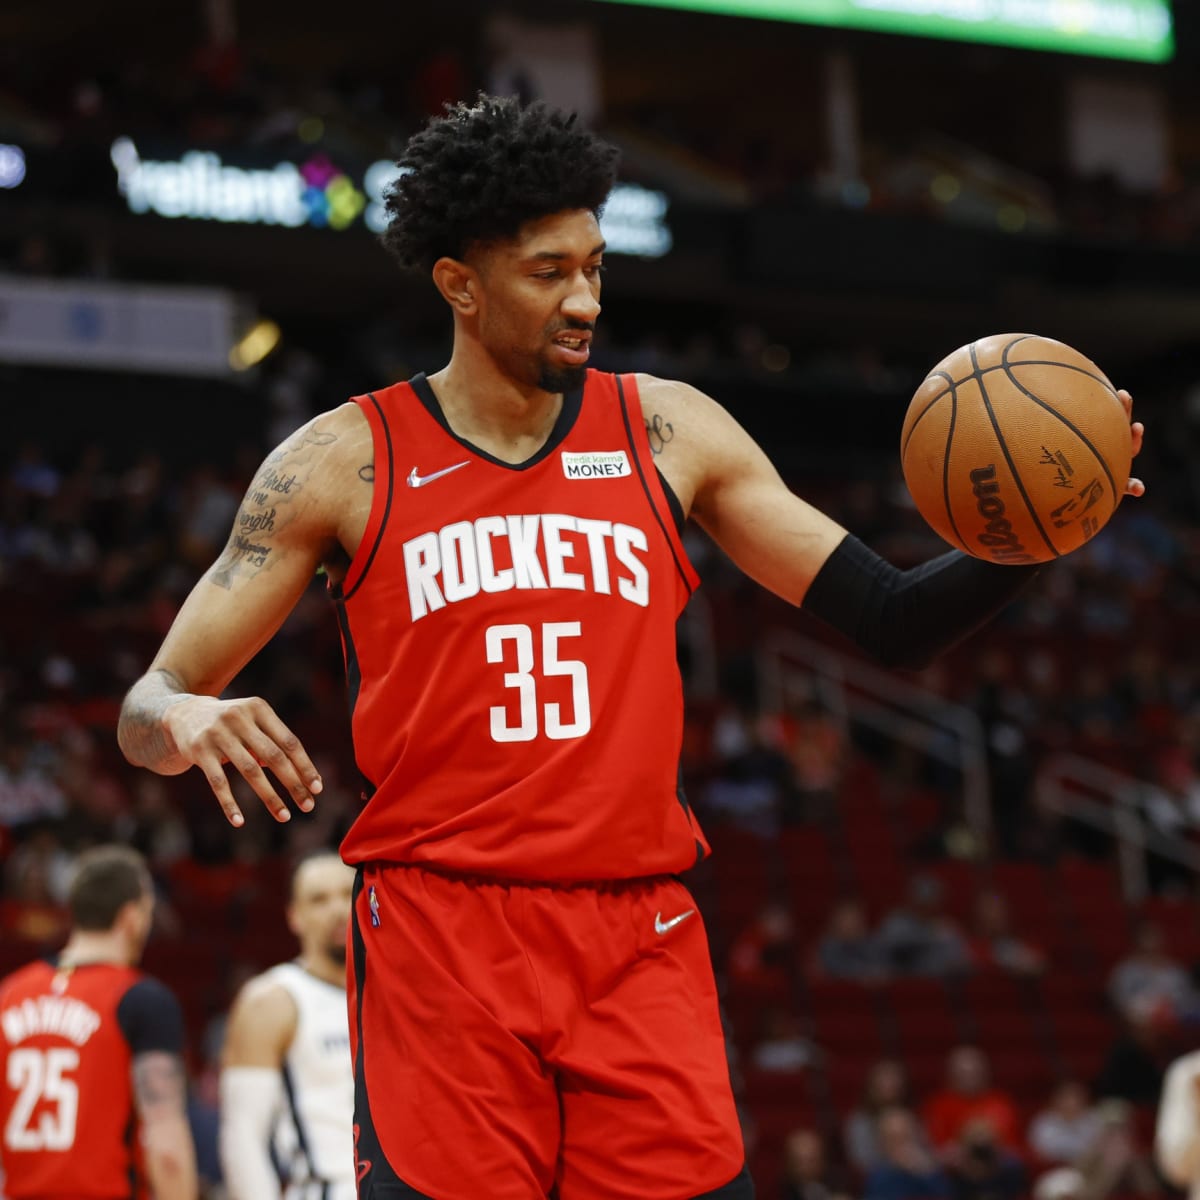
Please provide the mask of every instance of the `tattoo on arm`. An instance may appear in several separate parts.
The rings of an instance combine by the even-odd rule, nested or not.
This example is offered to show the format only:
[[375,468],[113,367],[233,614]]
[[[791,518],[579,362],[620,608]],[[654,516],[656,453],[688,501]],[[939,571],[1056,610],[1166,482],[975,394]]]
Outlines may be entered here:
[[358,476],[364,483],[374,483],[375,477],[375,470],[374,463],[372,462],[361,467],[358,472]]
[[656,413],[644,421],[649,440],[652,456],[657,457],[674,437],[673,425],[669,422],[664,421],[660,414]]
[[316,448],[324,447],[336,441],[336,436],[314,428],[309,428],[269,456],[247,491],[239,508],[229,541],[209,576],[211,582],[227,590],[231,589],[236,575],[252,576],[267,566],[273,553],[272,538],[294,519],[297,498],[303,492]]
[[134,1091],[138,1113],[143,1121],[184,1115],[186,1107],[185,1080],[182,1062],[177,1055],[162,1051],[153,1051],[140,1054],[135,1057],[132,1070]]
[[149,766],[166,761],[171,755],[162,724],[163,715],[167,708],[190,695],[185,682],[169,670],[158,668],[148,674],[130,689],[122,705],[118,727],[118,738],[121,748],[131,762]]

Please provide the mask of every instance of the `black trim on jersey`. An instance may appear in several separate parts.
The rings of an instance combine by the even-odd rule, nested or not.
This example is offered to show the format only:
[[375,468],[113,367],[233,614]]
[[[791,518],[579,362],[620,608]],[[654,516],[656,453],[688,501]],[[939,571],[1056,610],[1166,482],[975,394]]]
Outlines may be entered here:
[[677,569],[690,597],[694,589],[680,560],[663,518],[656,505],[636,447],[623,385],[620,376],[616,374],[615,379],[629,446],[644,491],[651,509],[667,543]]
[[144,977],[131,985],[118,1002],[116,1013],[117,1023],[133,1055],[160,1051],[182,1056],[185,1045],[184,1019],[178,999],[163,983],[151,977]]
[[361,688],[361,670],[354,642],[349,625],[344,596],[338,594],[333,596],[333,607],[342,638],[345,654],[347,697],[350,714],[353,718]]
[[656,465],[655,469],[658,479],[666,497],[676,528],[677,533],[682,536],[686,521],[682,506],[678,498],[660,469]]
[[366,1089],[364,1060],[365,1044],[362,1018],[364,993],[366,985],[366,947],[358,917],[358,901],[364,886],[364,868],[358,867],[352,897],[351,922],[352,955],[354,968],[357,1038],[357,1052],[354,1056],[354,1146],[359,1200],[433,1200],[400,1179],[385,1157],[371,1117]]
[[562,406],[547,441],[534,455],[520,463],[515,464],[495,457],[454,432],[449,424],[425,373],[418,373],[408,382],[422,403],[430,414],[452,438],[465,448],[494,465],[514,471],[521,471],[538,464],[556,450],[569,434],[581,411],[584,393],[584,385],[564,393]]
[[382,519],[366,563],[350,591],[345,593],[337,590],[337,598],[347,599],[356,592],[369,572],[382,541],[393,499],[395,483],[395,462],[390,429],[381,405],[373,393],[367,393],[379,416],[383,431],[388,461],[388,486]]
[[[689,825],[693,823],[692,812],[684,787],[682,762],[678,767],[677,778],[676,797],[689,821]],[[696,858],[693,866],[698,864],[705,858],[705,849],[702,843],[694,836],[694,844],[696,851]]]
[[127,1177],[130,1189],[129,1193],[131,1200],[140,1200],[148,1194],[139,1178],[135,1156],[135,1138],[137,1133],[138,1123],[136,1112],[132,1109],[124,1132],[123,1141],[127,1156]]
[[286,1063],[281,1066],[282,1079],[292,1122],[296,1132],[298,1147],[305,1163],[307,1178],[302,1181],[289,1181],[290,1183],[302,1182],[306,1193],[311,1186],[321,1186],[321,1200],[327,1200],[329,1188],[328,1182],[322,1179],[316,1170],[306,1131],[300,1117],[292,1075]]

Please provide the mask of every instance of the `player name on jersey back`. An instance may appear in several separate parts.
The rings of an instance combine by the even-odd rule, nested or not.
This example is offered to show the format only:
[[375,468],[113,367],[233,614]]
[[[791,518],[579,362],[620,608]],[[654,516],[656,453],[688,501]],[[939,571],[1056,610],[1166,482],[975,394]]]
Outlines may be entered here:
[[517,589],[558,589],[613,594],[645,609],[650,603],[650,573],[644,558],[650,546],[645,530],[624,523],[559,514],[487,515],[471,521],[458,521],[407,540],[402,547],[412,622],[446,606],[485,593],[492,594]]
[[6,1041],[13,1046],[29,1038],[40,1035],[55,1035],[80,1046],[86,1043],[101,1025],[101,1017],[87,1004],[71,997],[41,996],[34,998],[26,998],[7,1008],[0,1015],[0,1021]]

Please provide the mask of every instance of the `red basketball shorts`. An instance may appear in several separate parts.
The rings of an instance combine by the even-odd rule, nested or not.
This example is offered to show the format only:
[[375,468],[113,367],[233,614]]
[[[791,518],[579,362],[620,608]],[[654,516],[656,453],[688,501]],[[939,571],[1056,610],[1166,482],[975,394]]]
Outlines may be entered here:
[[368,866],[360,869],[353,918],[354,957],[350,1001],[356,1080],[356,1140],[361,1197],[426,1195],[434,1200],[542,1200],[552,1193],[560,1200],[683,1200],[723,1187],[741,1171],[745,1154],[732,1092],[705,929],[690,893],[674,878],[567,888],[458,879],[406,866]]

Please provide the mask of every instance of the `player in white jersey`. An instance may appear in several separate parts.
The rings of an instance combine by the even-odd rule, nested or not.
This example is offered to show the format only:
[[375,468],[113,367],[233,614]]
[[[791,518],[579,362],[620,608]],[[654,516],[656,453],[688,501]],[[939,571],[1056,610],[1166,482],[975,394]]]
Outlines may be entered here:
[[1200,1051],[1193,1050],[1170,1063],[1166,1072],[1160,1098],[1155,1131],[1155,1155],[1160,1171],[1173,1184],[1187,1192],[1191,1200],[1200,1200]]
[[221,1158],[228,1200],[354,1200],[356,1189],[353,1131],[354,1092],[346,994],[346,941],[354,873],[335,853],[326,851],[303,859],[293,874],[288,921],[300,944],[300,957],[265,971],[245,984],[231,1009],[222,1056],[220,1142]]

